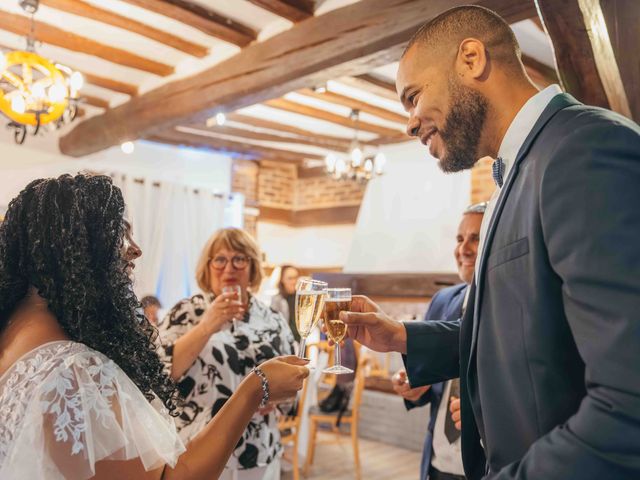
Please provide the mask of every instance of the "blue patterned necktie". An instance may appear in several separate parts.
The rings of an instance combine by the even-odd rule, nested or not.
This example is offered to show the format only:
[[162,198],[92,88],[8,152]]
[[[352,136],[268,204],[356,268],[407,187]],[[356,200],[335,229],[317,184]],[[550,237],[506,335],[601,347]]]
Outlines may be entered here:
[[505,167],[503,160],[499,157],[494,160],[492,167],[492,175],[496,184],[500,189],[503,185],[503,178]]

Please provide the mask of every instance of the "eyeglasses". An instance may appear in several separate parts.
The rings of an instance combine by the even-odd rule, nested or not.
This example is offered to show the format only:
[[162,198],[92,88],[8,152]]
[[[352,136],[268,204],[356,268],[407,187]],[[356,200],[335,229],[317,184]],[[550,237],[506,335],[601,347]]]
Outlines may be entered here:
[[218,256],[209,259],[210,264],[217,270],[224,270],[229,262],[230,260],[234,269],[238,270],[242,270],[246,268],[251,260],[247,257],[242,255],[237,255],[229,259],[223,256]]

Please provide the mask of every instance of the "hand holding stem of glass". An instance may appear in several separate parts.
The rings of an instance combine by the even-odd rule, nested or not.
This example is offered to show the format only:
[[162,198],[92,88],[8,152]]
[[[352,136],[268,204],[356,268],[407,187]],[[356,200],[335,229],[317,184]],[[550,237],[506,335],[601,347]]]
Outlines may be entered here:
[[300,347],[298,356],[302,358],[305,356],[305,351],[306,339],[321,317],[326,296],[328,284],[325,282],[308,279],[300,279],[296,286],[296,300],[295,313],[296,325],[301,338]]
[[351,308],[351,288],[329,288],[327,291],[327,298],[325,302],[323,318],[328,337],[335,343],[335,364],[331,367],[324,369],[322,373],[345,374],[353,373],[354,371],[341,365],[341,357],[340,342],[345,338],[347,331],[347,326],[339,317],[341,311],[349,311]]
[[[237,304],[242,304],[242,289],[240,285],[231,285],[222,287],[222,294],[230,293],[234,295],[231,300],[232,303]],[[233,316],[232,322],[234,334],[237,329],[237,325],[236,323],[237,319]]]

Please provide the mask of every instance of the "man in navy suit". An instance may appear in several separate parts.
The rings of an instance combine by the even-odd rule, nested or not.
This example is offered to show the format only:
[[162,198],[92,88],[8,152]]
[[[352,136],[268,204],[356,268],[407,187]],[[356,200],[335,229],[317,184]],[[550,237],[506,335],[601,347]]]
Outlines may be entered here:
[[[459,405],[459,378],[427,386],[411,388],[404,369],[397,372],[392,379],[394,390],[404,398],[407,409],[430,404],[430,417],[427,434],[424,443],[421,467],[420,480],[465,480],[461,453],[460,426],[452,418],[450,409]],[[454,321],[461,318],[467,287],[472,281],[478,247],[481,223],[486,206],[486,202],[470,206],[465,210],[457,232],[454,253],[459,276],[463,283],[442,289],[435,294],[425,315],[424,322],[437,320]]]
[[640,228],[640,126],[612,111],[583,105],[554,85],[539,92],[525,73],[514,33],[499,15],[481,7],[468,6],[451,9],[424,25],[409,43],[400,63],[396,85],[402,102],[410,115],[407,131],[425,143],[444,171],[453,172],[471,168],[478,159],[488,155],[495,159],[493,173],[497,188],[483,219],[477,265],[462,321],[396,323],[366,297],[353,297],[353,312],[340,315],[349,326],[349,336],[375,350],[407,353],[406,365],[411,385],[420,387],[460,376],[463,463],[469,479],[512,480],[640,480],[640,255],[638,251]]

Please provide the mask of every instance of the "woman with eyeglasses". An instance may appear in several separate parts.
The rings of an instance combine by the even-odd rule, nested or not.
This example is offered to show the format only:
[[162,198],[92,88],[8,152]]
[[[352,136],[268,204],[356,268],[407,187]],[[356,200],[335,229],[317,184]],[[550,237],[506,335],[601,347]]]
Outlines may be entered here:
[[[293,353],[293,334],[284,318],[252,295],[250,291],[259,287],[263,275],[259,247],[251,236],[241,229],[227,228],[218,231],[209,239],[202,252],[196,270],[196,279],[203,293],[181,301],[168,313],[160,327],[160,333],[165,353],[165,361],[184,401],[183,413],[176,419],[181,438],[186,441],[198,434],[222,407],[253,367],[275,356]],[[281,448],[274,407],[270,406],[260,410],[254,415],[232,455],[220,479],[237,480],[276,480],[280,478],[280,466]],[[227,289],[240,286],[241,298]]]

